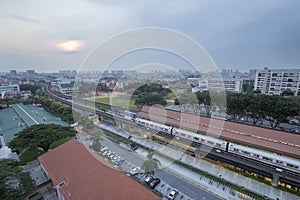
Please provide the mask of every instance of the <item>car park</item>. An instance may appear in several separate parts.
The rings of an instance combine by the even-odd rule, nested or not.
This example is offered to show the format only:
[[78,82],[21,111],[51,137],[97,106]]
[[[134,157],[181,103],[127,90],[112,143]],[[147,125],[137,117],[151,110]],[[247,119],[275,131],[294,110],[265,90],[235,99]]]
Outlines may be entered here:
[[130,172],[131,175],[133,176],[137,174],[139,172],[140,168],[138,167],[133,167]]
[[172,191],[168,194],[167,198],[170,200],[174,200],[178,194],[178,190],[175,189],[171,190]]
[[150,188],[154,189],[152,188],[154,188],[161,182],[159,178],[153,178],[150,182],[149,184]]

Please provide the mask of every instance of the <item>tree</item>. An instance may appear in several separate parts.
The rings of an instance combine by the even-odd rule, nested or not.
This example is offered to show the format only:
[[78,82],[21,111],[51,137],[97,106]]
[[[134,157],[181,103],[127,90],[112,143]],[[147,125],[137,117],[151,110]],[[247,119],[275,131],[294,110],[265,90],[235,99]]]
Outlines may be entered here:
[[200,111],[200,105],[196,94],[192,93],[190,93],[187,98],[187,102],[189,106],[190,107],[191,107],[194,113],[194,114],[198,114]]
[[297,115],[299,111],[299,105],[293,100],[285,98],[285,97],[274,95],[275,96],[270,96],[269,106],[270,104],[270,106],[268,110],[266,111],[268,116],[272,117],[274,119],[269,121],[272,128],[280,127],[279,126],[281,121],[285,120],[288,117],[293,117]]
[[282,96],[293,96],[296,94],[292,91],[286,90],[282,92],[281,95]]
[[242,92],[248,93],[249,92],[253,91],[254,87],[253,85],[247,84],[243,84],[242,87]]
[[211,115],[212,105],[211,99],[209,91],[205,91],[201,92],[198,92],[196,93],[198,101],[199,104],[203,104],[204,107],[206,111],[207,116],[210,116]]
[[226,98],[227,98],[226,103],[227,101],[227,110],[232,116],[233,114],[233,119],[236,120],[238,116],[243,115],[245,114],[244,109],[244,104],[242,104],[246,101],[243,101],[242,95],[240,94],[227,93]]
[[247,93],[249,94],[244,94],[240,95],[241,97],[242,105],[239,105],[242,107],[241,112],[244,110],[246,116],[251,118],[252,120],[253,125],[256,125],[257,123],[261,118],[264,112],[263,112],[265,108],[263,102],[264,102],[264,98],[263,100],[262,95],[252,94],[254,93]]
[[167,103],[160,94],[152,93],[141,93],[143,94],[139,94],[137,98],[135,100],[135,105],[147,105],[151,106],[157,104],[165,106]]
[[147,160],[143,163],[141,167],[145,172],[146,175],[154,175],[154,172],[158,169],[161,164],[159,160],[155,158],[153,158],[154,153],[153,151],[149,151],[147,156]]
[[30,93],[34,95],[37,90],[40,89],[41,89],[41,87],[36,85],[25,84],[21,84],[23,85],[20,85],[20,90],[22,91],[26,90],[30,90],[32,92]]
[[1,160],[0,161],[0,199],[4,200],[19,199],[23,199],[28,195],[33,192],[35,188],[35,184],[31,177],[30,178],[29,172],[22,172],[22,168],[19,166],[19,162],[15,160],[9,159],[3,159]]
[[77,116],[78,120],[78,124],[82,126],[84,130],[88,131],[94,128],[94,126],[93,121],[86,116],[80,115]]
[[10,148],[18,151],[24,148],[29,147],[34,148],[39,147],[43,149],[43,150],[47,152],[49,148],[50,144],[59,139],[69,137],[74,137],[76,133],[76,131],[69,127],[64,127],[60,125],[52,124],[37,124],[39,125],[34,125],[22,130],[17,135],[9,144]]
[[97,86],[96,91],[99,92],[97,91],[102,92],[112,92],[113,90],[109,88],[106,84],[102,83],[99,83]]

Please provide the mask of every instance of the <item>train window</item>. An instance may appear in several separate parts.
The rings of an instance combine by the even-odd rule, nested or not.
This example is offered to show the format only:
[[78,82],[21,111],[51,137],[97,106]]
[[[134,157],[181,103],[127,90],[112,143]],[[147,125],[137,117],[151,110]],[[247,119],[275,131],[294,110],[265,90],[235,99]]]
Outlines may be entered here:
[[211,141],[207,141],[208,144],[213,144],[215,143]]
[[272,161],[272,159],[264,156],[262,157],[265,161],[266,160]]
[[294,164],[287,163],[287,166],[292,168],[296,168],[298,166],[292,165]]
[[185,137],[187,136],[184,134],[180,134]]
[[251,152],[243,151],[242,152],[242,153],[247,154],[249,155],[250,153]]
[[281,161],[276,160],[276,163],[282,165],[284,163]]
[[220,143],[216,143],[217,146],[221,147],[221,144]]
[[199,138],[195,137],[194,138],[195,140],[199,140]]

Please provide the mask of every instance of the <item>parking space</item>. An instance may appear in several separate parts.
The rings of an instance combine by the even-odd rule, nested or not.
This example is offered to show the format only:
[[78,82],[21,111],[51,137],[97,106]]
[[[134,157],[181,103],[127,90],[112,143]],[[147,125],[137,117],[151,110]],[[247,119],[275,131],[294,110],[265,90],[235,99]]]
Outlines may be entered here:
[[[108,148],[109,147],[102,147],[100,151],[101,152],[96,152],[100,155],[108,162],[112,163],[122,171],[133,178],[141,183],[148,185],[149,189],[152,189],[163,196],[163,198],[167,199],[182,200],[189,200],[193,199],[191,198],[177,190],[177,189],[172,187],[157,177],[153,177],[153,179],[147,183],[146,184],[145,180],[148,175],[144,173],[144,171],[138,166],[137,166],[131,162],[120,156],[113,151]],[[167,198],[170,194],[172,191],[176,191],[176,192],[173,197],[174,198]],[[116,161],[122,159],[124,160],[120,164]],[[114,158],[119,158],[115,161]],[[145,152],[140,152],[145,154],[146,156]],[[140,151],[142,150],[137,150]]]

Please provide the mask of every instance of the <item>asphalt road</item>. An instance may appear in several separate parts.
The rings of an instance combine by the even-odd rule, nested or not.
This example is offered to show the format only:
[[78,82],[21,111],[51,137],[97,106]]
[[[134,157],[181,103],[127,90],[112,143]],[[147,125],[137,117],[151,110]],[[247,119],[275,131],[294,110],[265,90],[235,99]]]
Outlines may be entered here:
[[[196,200],[200,199],[219,200],[220,198],[195,185],[184,180],[183,180],[175,175],[163,169],[162,169],[155,171],[155,177],[158,177],[163,181],[169,185],[173,187],[178,189],[178,190]],[[135,165],[140,167],[143,163],[146,160],[145,155],[142,155],[134,151],[132,151],[120,146],[106,138],[102,138],[104,139],[100,142],[102,146],[107,146],[110,150],[114,152],[118,155],[125,158],[128,161],[134,164]]]
[[221,199],[212,194],[186,181],[181,179],[175,175],[169,173],[164,170],[157,170],[155,173],[155,175],[163,180],[171,186],[188,195],[192,198],[196,200],[206,199],[209,200],[217,200]]

